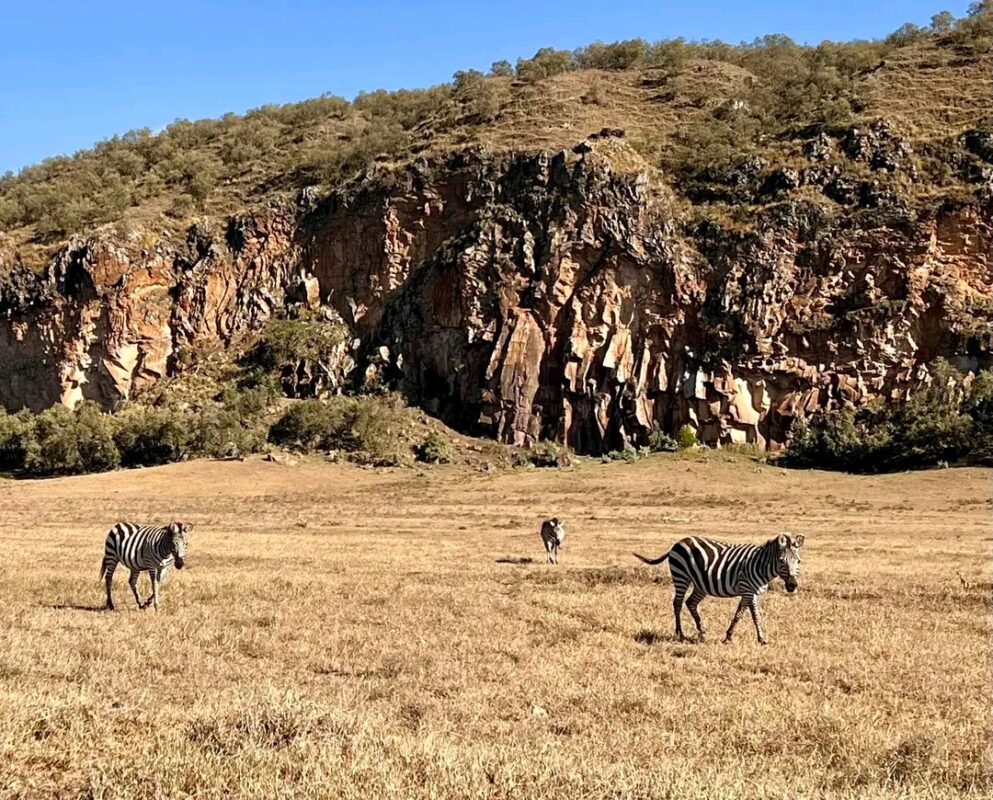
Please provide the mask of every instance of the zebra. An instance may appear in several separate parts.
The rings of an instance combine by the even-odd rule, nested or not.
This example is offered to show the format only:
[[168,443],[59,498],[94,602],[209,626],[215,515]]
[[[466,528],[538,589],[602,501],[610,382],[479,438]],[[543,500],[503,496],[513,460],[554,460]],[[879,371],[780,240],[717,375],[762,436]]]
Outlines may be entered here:
[[695,623],[701,640],[705,638],[705,628],[696,607],[708,595],[719,597],[741,597],[738,606],[723,641],[731,642],[735,628],[746,609],[750,611],[760,644],[767,644],[761,622],[759,596],[766,591],[768,583],[777,577],[782,579],[788,592],[796,592],[800,570],[800,552],[805,536],[783,533],[760,545],[741,544],[736,545],[693,536],[678,541],[668,552],[656,559],[649,559],[636,553],[636,557],[647,564],[656,565],[668,559],[675,592],[673,602],[676,634],[680,642],[684,640],[681,619],[682,604],[689,585],[694,586],[686,604]]
[[540,531],[540,534],[547,553],[547,562],[550,564],[558,564],[557,560],[558,550],[563,544],[565,532],[564,527],[564,523],[556,517],[543,521]]
[[[121,522],[112,527],[107,534],[100,576],[106,583],[106,610],[113,611],[112,582],[117,565],[121,563],[130,569],[129,584],[138,608],[144,609],[151,605],[158,611],[159,587],[165,576],[170,564],[175,563],[177,569],[183,569],[187,552],[187,537],[193,526],[175,521],[166,527],[140,526],[125,522]],[[138,593],[137,582],[141,571],[147,571],[151,580],[152,592],[148,599],[142,602]]]

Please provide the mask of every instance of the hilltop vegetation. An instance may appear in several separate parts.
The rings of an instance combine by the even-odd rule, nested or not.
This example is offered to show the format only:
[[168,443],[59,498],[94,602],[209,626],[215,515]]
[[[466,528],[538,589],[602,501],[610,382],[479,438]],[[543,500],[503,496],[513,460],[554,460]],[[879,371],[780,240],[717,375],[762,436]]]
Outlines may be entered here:
[[70,156],[59,156],[0,178],[0,229],[27,260],[69,235],[120,220],[166,227],[201,213],[230,214],[305,186],[332,186],[376,164],[391,164],[474,144],[499,149],[555,148],[570,145],[602,126],[621,127],[649,161],[666,171],[675,187],[690,194],[702,171],[752,155],[787,164],[798,152],[795,142],[822,130],[837,131],[853,123],[887,116],[919,143],[915,156],[921,184],[951,190],[970,179],[970,162],[950,167],[947,148],[969,129],[978,127],[989,104],[993,4],[983,0],[959,21],[946,12],[936,14],[928,29],[906,24],[884,40],[802,46],[781,35],[767,36],[746,45],[677,40],[595,43],[572,52],[543,48],[530,58],[496,62],[488,75],[474,70],[458,71],[451,83],[425,89],[361,93],[352,101],[329,95],[293,104],[264,106],[244,114],[197,121],[178,120],[157,135],[146,129],[130,131]]

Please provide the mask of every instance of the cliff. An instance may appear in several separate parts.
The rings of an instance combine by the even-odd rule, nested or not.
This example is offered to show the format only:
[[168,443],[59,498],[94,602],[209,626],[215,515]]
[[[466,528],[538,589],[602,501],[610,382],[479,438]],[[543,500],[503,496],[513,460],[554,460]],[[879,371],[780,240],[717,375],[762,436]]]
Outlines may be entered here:
[[[903,396],[940,355],[968,369],[989,363],[993,341],[993,170],[975,176],[975,192],[956,198],[912,195],[900,188],[912,171],[907,144],[885,124],[809,139],[802,162],[788,168],[755,160],[704,176],[695,192],[752,209],[745,223],[699,210],[628,145],[621,131],[606,130],[566,150],[497,154],[477,147],[373,173],[322,198],[311,190],[248,215],[199,223],[178,243],[145,229],[107,230],[70,240],[39,275],[16,265],[16,254],[0,245],[9,273],[0,288],[0,401],[8,410],[93,399],[110,408],[153,381],[181,370],[191,349],[234,346],[266,320],[300,304],[331,306],[354,334],[352,386],[389,385],[458,429],[522,445],[551,437],[589,454],[642,442],[655,424],[670,432],[689,422],[705,442],[783,443],[793,418],[842,404]],[[962,148],[976,150],[986,139],[975,131]]]

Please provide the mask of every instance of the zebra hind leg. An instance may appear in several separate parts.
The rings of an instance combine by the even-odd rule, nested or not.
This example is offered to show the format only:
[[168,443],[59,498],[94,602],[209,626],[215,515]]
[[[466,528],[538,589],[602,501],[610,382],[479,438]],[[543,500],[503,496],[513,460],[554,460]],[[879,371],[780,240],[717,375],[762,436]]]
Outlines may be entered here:
[[676,636],[679,641],[684,641],[685,637],[682,629],[681,620],[681,614],[684,597],[688,586],[684,584],[674,584],[675,588],[675,592],[673,600],[673,606],[675,622],[675,628]]
[[728,643],[732,642],[733,633],[736,626],[748,607],[748,599],[743,596],[740,600],[725,637],[724,641]]
[[695,623],[699,636],[700,641],[705,640],[706,631],[699,613],[698,607],[701,601],[706,597],[705,593],[694,586],[690,596],[686,603],[688,609]]
[[144,609],[146,604],[141,601],[137,586],[140,574],[138,570],[131,569],[128,582],[138,609]]
[[111,611],[115,611],[112,594],[112,587],[113,577],[117,564],[116,560],[108,560],[104,562],[103,569],[106,592],[106,600],[105,609]]

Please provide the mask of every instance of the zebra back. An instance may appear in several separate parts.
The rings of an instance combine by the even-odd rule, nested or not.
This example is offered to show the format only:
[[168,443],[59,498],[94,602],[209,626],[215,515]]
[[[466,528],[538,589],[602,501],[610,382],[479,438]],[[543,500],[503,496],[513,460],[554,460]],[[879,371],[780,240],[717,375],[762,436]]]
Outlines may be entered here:
[[561,545],[564,540],[564,523],[556,517],[543,521],[540,532],[541,536],[546,545],[550,544]]
[[757,592],[774,577],[773,564],[767,545],[735,544],[694,536],[678,541],[670,552],[669,558],[674,580],[681,578],[692,583],[705,593],[716,596],[734,596],[750,592]]
[[174,534],[173,526],[168,527],[154,526],[141,526],[126,522],[119,522],[110,529],[106,539],[102,575],[106,572],[110,565],[120,562],[131,569],[142,570],[160,569],[172,564],[174,560],[172,539]]

